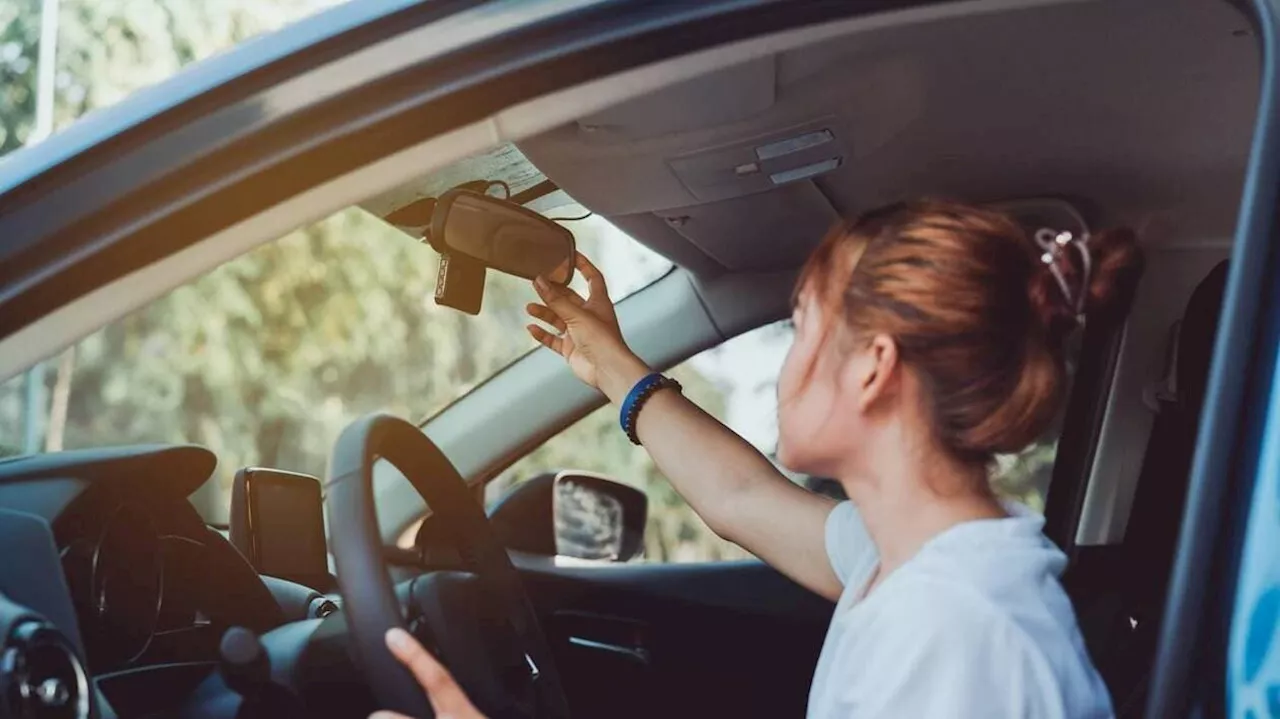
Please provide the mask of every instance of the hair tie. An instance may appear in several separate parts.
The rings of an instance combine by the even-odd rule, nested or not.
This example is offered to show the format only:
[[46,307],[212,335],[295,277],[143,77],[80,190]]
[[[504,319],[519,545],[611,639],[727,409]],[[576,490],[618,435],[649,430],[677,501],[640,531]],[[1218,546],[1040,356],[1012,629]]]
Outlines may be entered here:
[[[1042,228],[1033,233],[1034,240],[1044,251],[1040,258],[1055,279],[1068,306],[1072,308],[1078,320],[1082,320],[1091,279],[1091,254],[1087,244],[1088,235],[1079,236],[1067,231],[1059,231],[1048,228]],[[1058,264],[1059,257],[1069,247],[1074,247],[1081,258],[1081,281],[1076,292],[1072,291]]]

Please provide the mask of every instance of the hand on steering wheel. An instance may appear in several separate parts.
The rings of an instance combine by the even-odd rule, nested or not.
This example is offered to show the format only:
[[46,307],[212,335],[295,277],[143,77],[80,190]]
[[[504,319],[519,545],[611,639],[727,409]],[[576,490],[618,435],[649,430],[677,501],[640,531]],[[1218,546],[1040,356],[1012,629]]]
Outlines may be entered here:
[[[485,719],[484,715],[475,708],[460,686],[446,668],[438,661],[409,633],[397,628],[389,630],[386,635],[386,643],[393,655],[409,669],[427,695],[437,719]],[[390,711],[379,711],[371,715],[370,719],[411,719],[402,714]]]

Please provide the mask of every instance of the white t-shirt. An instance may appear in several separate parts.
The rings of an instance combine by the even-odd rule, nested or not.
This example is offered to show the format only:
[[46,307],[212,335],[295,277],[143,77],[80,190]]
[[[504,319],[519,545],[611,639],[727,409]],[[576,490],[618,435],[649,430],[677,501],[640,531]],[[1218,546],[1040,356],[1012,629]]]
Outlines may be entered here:
[[1058,581],[1066,558],[1042,533],[1043,519],[1019,505],[1007,504],[1008,518],[964,522],[939,534],[863,598],[864,589],[878,566],[877,551],[855,507],[846,501],[832,510],[826,524],[826,546],[833,568],[844,585],[818,663],[810,692],[809,719],[951,718],[1012,719],[1088,719],[1113,717],[1108,691],[1088,658],[1069,600]]

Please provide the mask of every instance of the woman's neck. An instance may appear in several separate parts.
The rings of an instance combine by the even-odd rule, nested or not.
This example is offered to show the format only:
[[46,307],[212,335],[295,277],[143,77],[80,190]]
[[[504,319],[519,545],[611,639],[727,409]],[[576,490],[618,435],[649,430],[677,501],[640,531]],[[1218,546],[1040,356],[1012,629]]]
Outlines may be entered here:
[[933,537],[962,522],[1003,517],[1005,512],[988,488],[985,468],[968,466],[946,459],[928,461],[917,456],[918,461],[904,461],[869,472],[851,475],[840,481],[856,507],[880,555],[880,569],[877,582],[909,560]]

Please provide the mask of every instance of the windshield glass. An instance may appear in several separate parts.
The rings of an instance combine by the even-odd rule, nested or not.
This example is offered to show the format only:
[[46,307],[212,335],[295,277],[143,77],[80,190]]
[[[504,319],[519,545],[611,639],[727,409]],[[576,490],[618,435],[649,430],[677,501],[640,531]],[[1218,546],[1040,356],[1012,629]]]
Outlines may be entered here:
[[[239,467],[258,465],[322,475],[330,447],[342,427],[365,412],[388,411],[417,421],[431,415],[533,348],[523,307],[536,297],[527,281],[490,270],[480,315],[469,316],[434,303],[438,256],[432,249],[364,209],[352,207],[258,247],[90,335],[64,353],[0,385],[0,455],[151,442],[195,442],[218,454],[220,482],[209,482],[197,503],[208,520],[223,521],[230,482]],[[599,217],[566,222],[580,249],[599,263],[620,298],[669,271],[671,264]],[[530,206],[550,217],[580,217],[587,212],[560,190]],[[419,188],[440,185],[435,175],[415,184]]]

